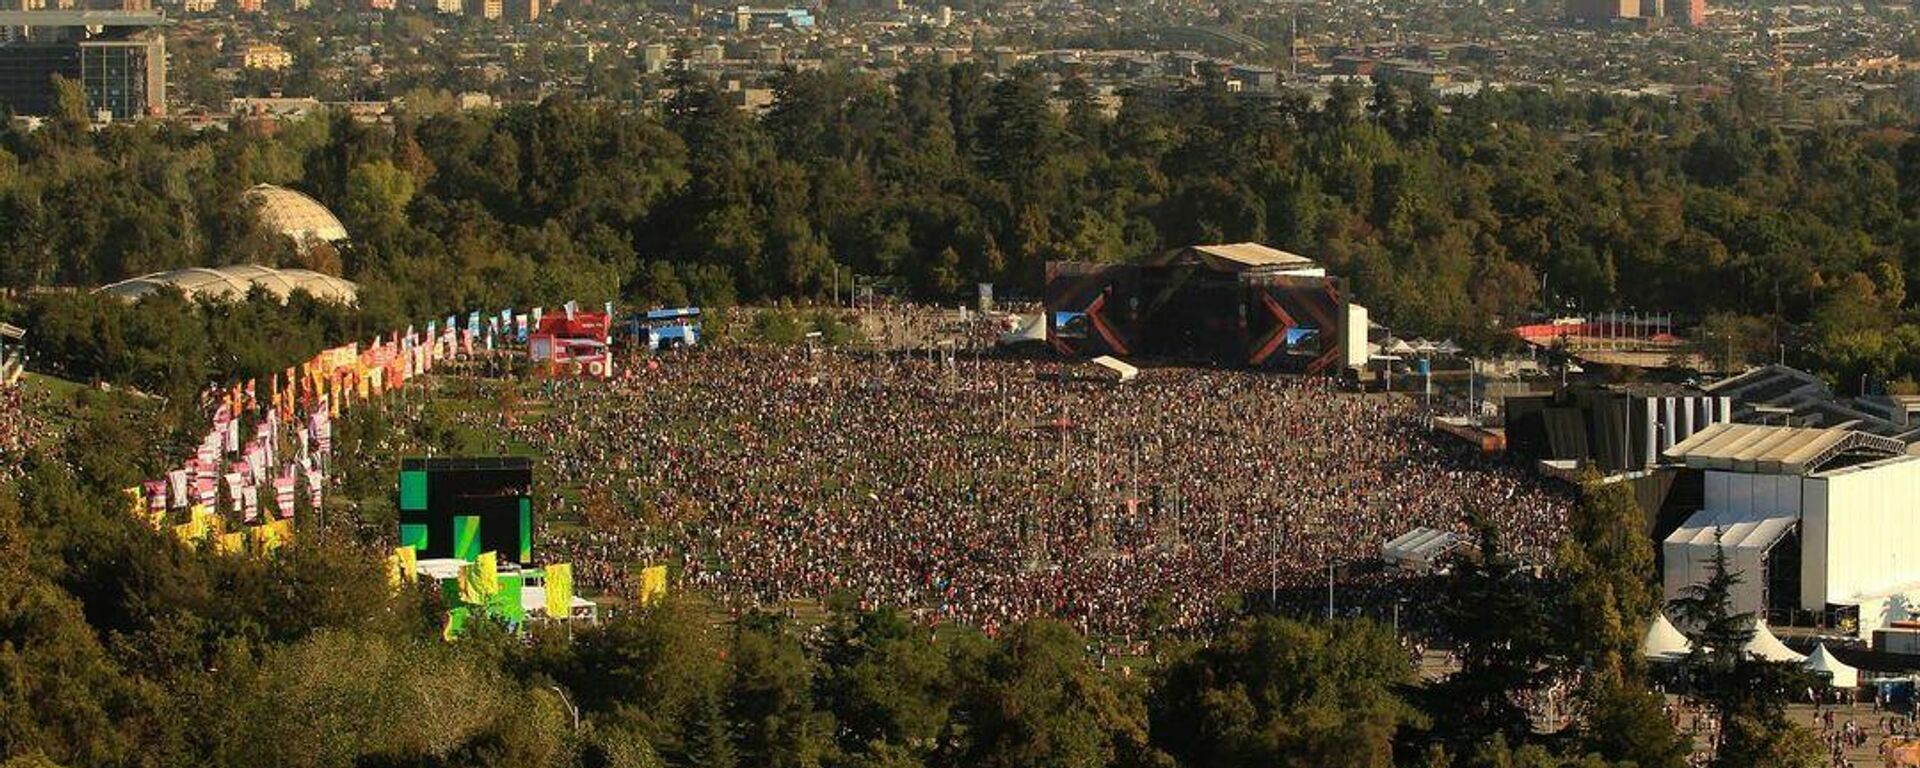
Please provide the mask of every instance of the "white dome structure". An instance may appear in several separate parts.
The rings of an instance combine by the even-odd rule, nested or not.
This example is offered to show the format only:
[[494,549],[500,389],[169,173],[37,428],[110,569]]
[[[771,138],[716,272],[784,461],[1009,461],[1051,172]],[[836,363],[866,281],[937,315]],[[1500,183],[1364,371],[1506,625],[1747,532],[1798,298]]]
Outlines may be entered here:
[[347,304],[357,303],[358,285],[347,280],[304,269],[279,269],[257,265],[235,265],[209,268],[199,267],[153,273],[114,283],[100,288],[97,292],[133,300],[162,289],[178,288],[191,300],[206,299],[219,300],[244,298],[253,287],[260,286],[284,303],[293,292],[302,290],[319,300]]
[[245,200],[254,207],[263,225],[302,244],[317,242],[337,242],[348,239],[348,233],[337,217],[322,204],[305,194],[288,188],[259,183],[245,192]]

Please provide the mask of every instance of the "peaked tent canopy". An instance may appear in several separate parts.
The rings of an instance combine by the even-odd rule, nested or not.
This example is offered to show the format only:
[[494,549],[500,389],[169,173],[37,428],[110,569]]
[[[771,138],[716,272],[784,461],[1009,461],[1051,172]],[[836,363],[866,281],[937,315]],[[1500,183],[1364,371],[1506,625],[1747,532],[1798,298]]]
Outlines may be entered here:
[[1648,628],[1640,647],[1643,657],[1651,660],[1662,661],[1678,660],[1690,654],[1692,647],[1690,640],[1675,627],[1663,613],[1657,613],[1655,618]]
[[1807,657],[1794,651],[1783,643],[1769,630],[1764,622],[1755,622],[1753,636],[1742,649],[1744,653],[1767,661],[1786,662],[1804,662]]
[[1859,685],[1858,670],[1840,661],[1830,653],[1824,643],[1820,643],[1803,664],[1810,670],[1828,675],[1831,686],[1838,688],[1853,688]]

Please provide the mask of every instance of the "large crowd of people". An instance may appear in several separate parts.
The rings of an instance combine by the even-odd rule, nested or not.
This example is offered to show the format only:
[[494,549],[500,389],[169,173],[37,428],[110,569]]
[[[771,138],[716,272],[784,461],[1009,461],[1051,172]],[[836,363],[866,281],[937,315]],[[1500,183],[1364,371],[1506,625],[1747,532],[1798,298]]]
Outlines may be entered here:
[[0,482],[17,474],[26,455],[36,441],[43,437],[47,426],[41,408],[32,395],[20,387],[0,384]]
[[540,539],[553,559],[570,559],[584,588],[630,593],[634,565],[675,563],[681,583],[741,608],[834,596],[909,609],[927,621],[954,620],[989,630],[1044,614],[1106,636],[1133,636],[1146,627],[1200,628],[1221,617],[1227,600],[1247,595],[1314,593],[1336,572],[1343,581],[1377,576],[1380,543],[1420,525],[1467,532],[1469,514],[1485,516],[1513,551],[1543,553],[1563,530],[1572,495],[1429,431],[1414,401],[1338,391],[1328,379],[1193,368],[1150,369],[1126,384],[1060,376],[1057,363],[957,356],[886,356],[747,347],[687,352],[638,365],[612,382],[546,381],[517,409],[475,415],[543,453],[550,516],[585,521],[545,530]]

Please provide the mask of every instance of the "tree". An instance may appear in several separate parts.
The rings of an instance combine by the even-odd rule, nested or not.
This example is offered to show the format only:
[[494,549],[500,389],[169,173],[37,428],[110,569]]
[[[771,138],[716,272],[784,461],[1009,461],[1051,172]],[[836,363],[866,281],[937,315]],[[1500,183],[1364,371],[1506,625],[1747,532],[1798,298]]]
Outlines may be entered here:
[[828,756],[835,728],[831,717],[814,709],[812,663],[794,637],[774,617],[755,615],[741,619],[734,633],[730,685],[727,694],[739,760],[742,764],[783,768],[808,768],[820,765]]
[[1016,766],[1091,766],[1140,763],[1150,758],[1143,708],[1118,694],[1107,680],[1092,669],[1079,636],[1063,624],[1042,620],[1014,627],[997,647],[956,664],[956,722],[966,725],[936,761],[942,764],[1008,768]]
[[85,130],[92,120],[92,116],[85,90],[79,81],[56,74],[51,76],[51,85],[54,93],[53,124],[56,129],[71,134]]
[[727,674],[719,649],[696,608],[677,597],[622,615],[575,635],[574,652],[556,661],[558,666],[542,670],[579,697],[576,703],[587,713],[614,713],[668,761],[682,764],[699,761],[710,767],[732,764],[733,746],[725,715]]
[[406,208],[417,191],[411,175],[395,166],[391,161],[381,160],[356,166],[347,175],[342,211],[352,232],[363,238],[386,238],[395,236],[406,227]]
[[1646,626],[1660,606],[1659,590],[1652,580],[1654,569],[1653,551],[1645,517],[1625,483],[1605,483],[1591,473],[1582,481],[1582,497],[1569,520],[1570,535],[1556,550],[1556,568],[1569,585],[1568,600],[1573,627],[1562,636],[1568,641],[1571,660],[1610,678],[1638,680],[1639,658],[1638,647]]
[[986,122],[984,139],[984,164],[994,178],[1012,183],[1032,177],[1032,171],[1042,165],[1055,149],[1058,132],[1057,120],[1048,105],[1046,86],[1036,71],[1023,70],[993,85],[990,116]]
[[1739,715],[1727,721],[1715,765],[1722,766],[1750,766],[1754,768],[1814,768],[1822,764],[1826,751],[1816,735],[1806,727],[1796,723]]
[[1154,741],[1186,766],[1275,765],[1324,766],[1383,766],[1392,764],[1393,739],[1398,726],[1412,717],[1412,709],[1396,695],[1396,688],[1410,681],[1406,654],[1387,630],[1368,622],[1316,625],[1263,617],[1238,623],[1216,642],[1171,663],[1156,687],[1149,706]]
[[1682,768],[1692,751],[1691,740],[1676,731],[1664,708],[1664,701],[1637,681],[1631,683],[1615,680],[1595,679],[1581,695],[1586,704],[1586,718],[1581,727],[1579,744],[1582,750],[1619,764],[1628,764],[1641,768]]
[[883,611],[836,615],[829,627],[821,657],[823,668],[817,684],[822,705],[833,714],[839,725],[840,749],[848,755],[898,753],[904,758],[923,759],[932,752],[947,722],[952,692],[947,657],[926,632],[912,627],[894,611]]
[[1463,560],[1449,579],[1440,605],[1444,628],[1457,645],[1462,669],[1428,690],[1426,710],[1434,715],[1436,729],[1462,754],[1470,746],[1502,734],[1510,743],[1526,743],[1533,730],[1528,714],[1518,703],[1517,696],[1543,686],[1550,649],[1544,607],[1531,582],[1501,549],[1495,532],[1483,522],[1476,521],[1480,543],[1479,556]]
[[1668,602],[1668,606],[1693,644],[1695,657],[1704,657],[1711,668],[1723,671],[1729,670],[1742,656],[1744,648],[1756,632],[1752,612],[1736,612],[1732,611],[1733,591],[1745,578],[1743,574],[1733,570],[1723,547],[1719,544],[1720,532],[1716,532],[1716,546],[1706,580],[1685,587],[1679,596]]
[[1813,685],[1811,673],[1792,663],[1768,661],[1748,655],[1743,648],[1758,630],[1752,613],[1733,611],[1733,590],[1745,577],[1732,569],[1723,547],[1717,545],[1706,580],[1690,586],[1669,604],[1696,647],[1689,664],[1701,694],[1718,713],[1724,725],[1715,765],[1726,766],[1815,766],[1822,752],[1807,729],[1785,719],[1785,705],[1792,695]]
[[146,693],[117,671],[70,596],[37,578],[0,584],[0,635],[9,639],[0,646],[0,758],[40,755],[62,764],[85,765],[118,763],[129,759],[136,745],[136,708],[145,706]]

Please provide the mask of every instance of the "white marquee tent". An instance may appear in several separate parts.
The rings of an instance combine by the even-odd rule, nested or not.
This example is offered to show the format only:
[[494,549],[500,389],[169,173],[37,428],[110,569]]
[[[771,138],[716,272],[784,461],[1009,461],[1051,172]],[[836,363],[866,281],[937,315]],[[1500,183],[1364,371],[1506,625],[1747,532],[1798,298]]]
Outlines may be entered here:
[[1859,686],[1859,677],[1858,670],[1840,661],[1829,652],[1825,644],[1821,643],[1815,649],[1813,654],[1806,659],[1805,665],[1808,669],[1817,673],[1824,673],[1829,676],[1830,685],[1837,688],[1853,688]]
[[1663,613],[1658,613],[1646,632],[1640,647],[1643,657],[1657,661],[1674,661],[1688,656],[1692,648],[1690,640],[1673,625]]
[[1807,657],[1794,651],[1783,643],[1769,630],[1764,622],[1755,622],[1753,636],[1742,649],[1746,654],[1768,661],[1802,663]]

